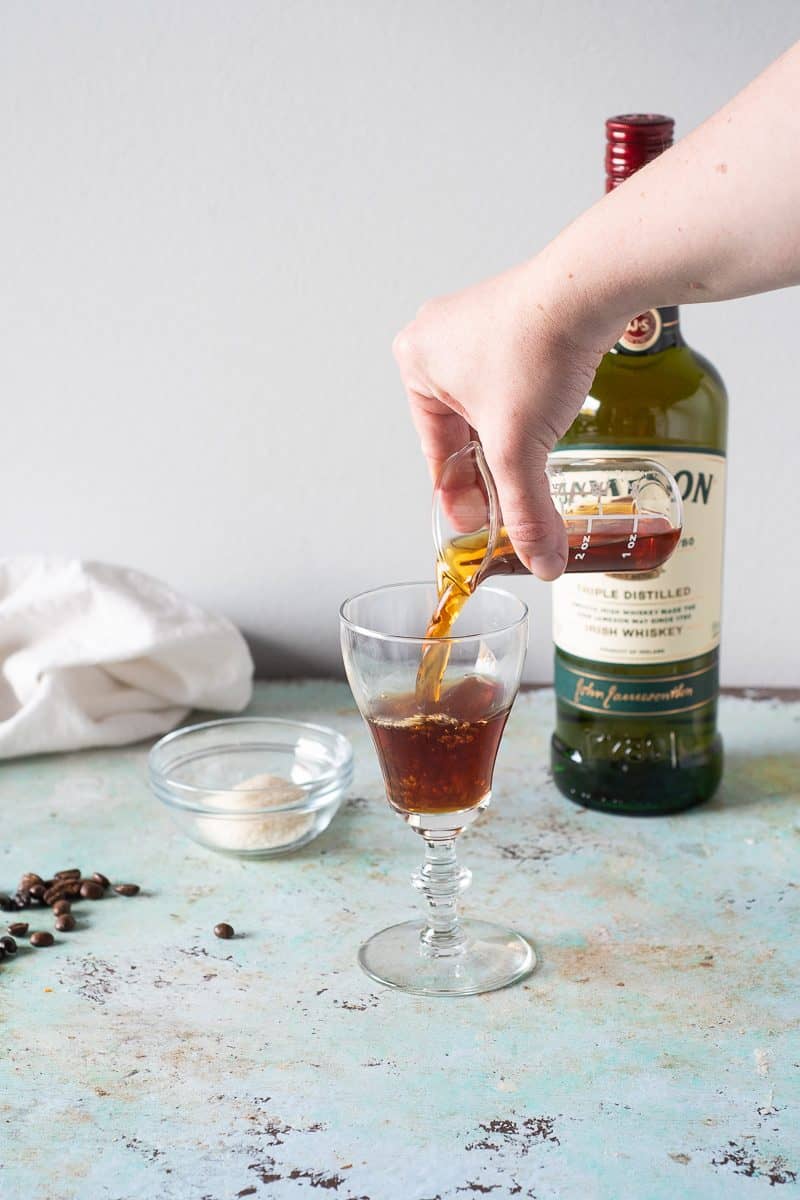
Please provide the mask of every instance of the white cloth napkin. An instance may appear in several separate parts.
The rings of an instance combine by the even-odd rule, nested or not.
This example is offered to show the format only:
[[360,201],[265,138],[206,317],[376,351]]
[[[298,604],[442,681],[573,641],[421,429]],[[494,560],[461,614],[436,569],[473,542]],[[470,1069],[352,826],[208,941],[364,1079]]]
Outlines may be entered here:
[[253,664],[243,636],[227,619],[207,613],[154,578],[132,569],[103,563],[35,556],[0,560],[0,757],[128,743],[164,732],[179,723],[193,706],[235,712],[245,707],[251,697]]

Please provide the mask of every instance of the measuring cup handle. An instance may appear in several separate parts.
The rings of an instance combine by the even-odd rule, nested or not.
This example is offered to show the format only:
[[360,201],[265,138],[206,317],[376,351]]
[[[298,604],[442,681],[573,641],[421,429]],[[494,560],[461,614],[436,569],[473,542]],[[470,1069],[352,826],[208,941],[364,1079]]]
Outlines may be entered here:
[[434,488],[432,515],[434,547],[440,559],[454,536],[487,531],[487,545],[485,561],[491,558],[497,544],[502,520],[497,490],[480,443],[473,439],[445,461],[441,469]]

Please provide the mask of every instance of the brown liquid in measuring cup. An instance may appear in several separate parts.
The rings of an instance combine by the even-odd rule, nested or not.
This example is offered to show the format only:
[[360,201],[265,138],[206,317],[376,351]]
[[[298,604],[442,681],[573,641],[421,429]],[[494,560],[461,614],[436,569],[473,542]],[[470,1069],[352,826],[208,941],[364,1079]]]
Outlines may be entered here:
[[[665,515],[638,513],[633,497],[627,496],[602,501],[602,517],[597,500],[578,503],[565,515],[568,543],[568,559],[564,572],[645,572],[653,570],[669,558],[681,535],[681,529],[674,527]],[[448,637],[462,608],[479,583],[494,575],[512,575],[529,573],[515,553],[505,527],[501,527],[491,560],[484,565],[489,537],[488,530],[456,537],[447,543],[437,565],[437,584],[439,599],[426,631],[426,638],[436,639]],[[418,703],[429,706],[440,701],[442,681],[449,657],[449,646],[428,645],[424,648],[417,678],[416,693]]]

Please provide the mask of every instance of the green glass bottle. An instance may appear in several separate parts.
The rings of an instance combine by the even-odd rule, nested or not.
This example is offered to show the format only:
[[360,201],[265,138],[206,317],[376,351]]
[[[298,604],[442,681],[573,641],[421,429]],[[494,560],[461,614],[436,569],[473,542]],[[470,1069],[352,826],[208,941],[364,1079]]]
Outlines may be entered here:
[[[554,779],[562,794],[586,807],[635,816],[674,813],[709,799],[722,775],[722,744],[717,728],[718,674],[727,418],[727,395],[715,367],[683,342],[676,307],[640,313],[600,364],[589,397],[558,448],[569,453],[646,455],[662,462],[676,478],[685,504],[682,540],[670,561],[650,575],[575,575],[562,577],[554,587],[555,674],[557,715],[551,757]],[[611,188],[671,143],[672,121],[664,117],[637,115],[607,121],[609,144],[606,160]]]

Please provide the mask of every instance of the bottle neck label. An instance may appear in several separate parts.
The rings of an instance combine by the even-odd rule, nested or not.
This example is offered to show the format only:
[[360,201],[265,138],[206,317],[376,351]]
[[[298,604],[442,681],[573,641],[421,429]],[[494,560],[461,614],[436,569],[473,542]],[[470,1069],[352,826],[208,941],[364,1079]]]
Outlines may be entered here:
[[629,323],[622,336],[612,349],[612,353],[627,355],[639,355],[654,354],[682,344],[679,322],[679,314],[677,305],[647,310],[633,318]]

